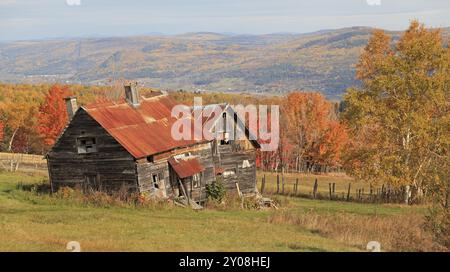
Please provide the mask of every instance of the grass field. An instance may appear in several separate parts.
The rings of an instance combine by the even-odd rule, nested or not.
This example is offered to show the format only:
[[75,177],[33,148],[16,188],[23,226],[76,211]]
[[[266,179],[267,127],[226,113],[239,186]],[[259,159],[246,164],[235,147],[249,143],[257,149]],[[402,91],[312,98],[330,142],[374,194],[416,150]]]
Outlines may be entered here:
[[313,200],[283,196],[275,197],[280,206],[280,210],[251,210],[233,209],[224,211],[212,209],[198,211],[172,206],[165,206],[154,208],[120,206],[98,207],[73,203],[45,194],[20,189],[19,184],[36,184],[46,179],[43,175],[19,173],[4,173],[0,174],[0,251],[65,251],[66,242],[73,240],[80,242],[83,251],[362,251],[369,240],[379,240],[386,250],[431,250],[434,246],[428,237],[418,226],[426,209],[418,206],[412,207],[396,205],[361,204],[333,201]]

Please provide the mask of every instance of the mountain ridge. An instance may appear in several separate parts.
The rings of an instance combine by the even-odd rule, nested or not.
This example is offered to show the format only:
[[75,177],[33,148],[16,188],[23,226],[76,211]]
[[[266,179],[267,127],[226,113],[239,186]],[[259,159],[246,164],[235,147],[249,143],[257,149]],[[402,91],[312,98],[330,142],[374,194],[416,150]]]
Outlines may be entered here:
[[[155,88],[176,90],[181,89],[192,91],[204,90],[211,91],[242,92],[280,94],[294,90],[311,90],[323,92],[328,98],[340,99],[346,88],[359,84],[354,78],[354,67],[373,30],[368,27],[351,27],[296,34],[277,33],[256,35],[248,34],[225,34],[210,32],[199,32],[176,35],[149,35],[118,37],[99,37],[20,41],[0,43],[0,81],[9,82],[27,82],[31,83],[46,82],[78,83],[85,84],[108,84],[112,81],[122,78],[138,80],[141,84]],[[385,31],[397,40],[402,31]],[[442,28],[444,40],[449,38],[450,28]]]

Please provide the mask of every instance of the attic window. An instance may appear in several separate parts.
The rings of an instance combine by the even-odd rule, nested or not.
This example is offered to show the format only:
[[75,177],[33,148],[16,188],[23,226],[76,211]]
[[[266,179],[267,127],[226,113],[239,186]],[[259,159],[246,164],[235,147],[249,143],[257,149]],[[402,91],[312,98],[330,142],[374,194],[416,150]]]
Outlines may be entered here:
[[90,138],[82,137],[84,138],[79,138],[77,139],[77,143],[78,153],[81,154],[88,153],[92,153],[97,152],[96,139],[97,138]]
[[227,130],[227,118],[226,113],[225,111],[222,115],[223,121],[223,130],[221,131],[226,132]]

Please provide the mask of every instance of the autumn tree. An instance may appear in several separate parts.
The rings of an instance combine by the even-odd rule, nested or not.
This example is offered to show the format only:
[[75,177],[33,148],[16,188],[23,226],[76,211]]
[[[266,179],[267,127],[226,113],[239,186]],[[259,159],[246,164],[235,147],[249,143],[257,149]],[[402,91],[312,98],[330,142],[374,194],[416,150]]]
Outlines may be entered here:
[[[32,133],[33,128],[35,120],[34,113],[34,106],[28,103],[19,101],[11,101],[8,103],[0,103],[0,119],[4,127],[3,131],[6,144],[6,150],[10,152],[11,151],[18,134],[26,131]],[[8,135],[6,138],[6,134]]]
[[344,146],[347,138],[345,128],[336,120],[334,120],[335,114],[333,105],[320,93],[292,92],[286,98],[282,108],[282,124],[287,137],[292,144],[295,151],[295,168],[310,171],[317,167],[320,169],[314,169],[322,171],[324,166],[336,165],[339,160],[339,155],[341,150]]
[[343,152],[347,145],[348,141],[348,136],[346,126],[340,122],[336,120],[329,121],[326,129],[317,146],[315,157],[320,164],[327,166],[340,166]]
[[55,142],[57,138],[61,133],[68,122],[68,118],[64,98],[69,95],[69,91],[67,86],[62,87],[58,85],[53,85],[49,90],[42,105],[39,108],[38,121],[38,125],[37,129],[40,134],[43,138],[44,142],[47,147],[52,146]]
[[[350,173],[364,180],[383,182],[396,186],[411,186],[414,198],[420,198],[425,190],[440,182],[434,166],[441,162],[447,157],[450,140],[449,111],[449,89],[450,74],[449,49],[443,43],[440,30],[429,30],[417,21],[412,21],[408,29],[393,46],[389,36],[380,30],[374,32],[359,60],[356,76],[362,83],[362,87],[349,89],[345,97],[346,108],[344,116],[349,126],[353,140],[347,156],[347,163]],[[439,171],[448,171],[450,165],[444,164]]]

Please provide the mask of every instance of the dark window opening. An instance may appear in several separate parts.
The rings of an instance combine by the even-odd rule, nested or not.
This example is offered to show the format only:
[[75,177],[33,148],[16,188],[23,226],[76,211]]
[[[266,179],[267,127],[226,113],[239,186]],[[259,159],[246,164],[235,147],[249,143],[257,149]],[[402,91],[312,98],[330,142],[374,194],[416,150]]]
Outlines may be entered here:
[[79,138],[78,137],[77,142],[78,153],[90,153],[97,152],[96,138]]
[[223,131],[226,132],[227,132],[227,124],[226,120],[227,122],[226,113],[225,111],[222,115],[223,121]]
[[227,116],[225,111],[222,115],[223,122],[222,139],[220,141],[220,145],[227,145],[229,144],[228,133],[229,132],[227,128]]
[[158,174],[153,174],[152,177],[153,184],[154,188],[159,189],[159,183],[158,185],[159,179],[159,178]]
[[147,159],[147,161],[153,163],[154,161],[154,157],[152,156],[148,156]]
[[192,187],[195,188],[200,188],[201,178],[201,174],[199,173],[197,173],[192,176]]

